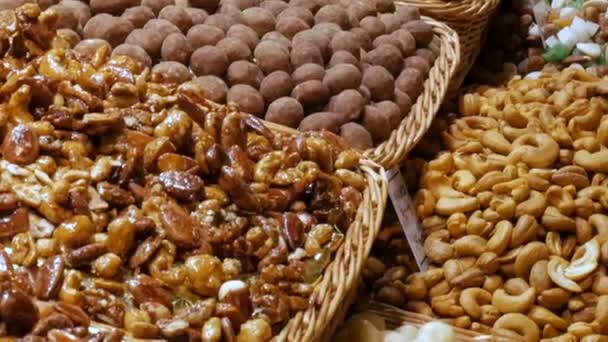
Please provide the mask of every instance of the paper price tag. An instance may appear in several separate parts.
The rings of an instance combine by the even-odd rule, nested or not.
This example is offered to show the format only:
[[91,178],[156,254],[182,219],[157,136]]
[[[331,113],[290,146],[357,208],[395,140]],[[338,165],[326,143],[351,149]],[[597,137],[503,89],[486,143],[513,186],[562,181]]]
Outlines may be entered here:
[[387,178],[389,182],[389,195],[392,203],[400,222],[401,226],[420,271],[426,271],[429,265],[429,261],[424,252],[423,243],[424,245],[424,233],[416,215],[412,200],[409,194],[404,180],[398,166],[396,166],[386,172]]

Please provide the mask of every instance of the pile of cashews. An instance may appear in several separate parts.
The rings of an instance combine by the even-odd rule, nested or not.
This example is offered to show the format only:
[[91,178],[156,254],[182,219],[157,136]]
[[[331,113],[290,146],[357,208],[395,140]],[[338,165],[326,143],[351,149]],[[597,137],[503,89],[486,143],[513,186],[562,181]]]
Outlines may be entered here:
[[410,274],[398,279],[382,279],[382,286],[375,294],[401,293],[406,299],[406,309],[443,319],[458,327],[484,332],[493,331],[527,341],[608,341],[608,81],[579,70],[566,69],[531,80],[515,77],[506,86],[498,88],[480,87],[460,98],[459,109],[461,116],[451,122],[441,134],[446,150],[422,167],[419,189],[414,198],[416,212],[427,234],[423,249],[433,265],[427,272]]
[[385,320],[381,317],[371,312],[363,312],[352,316],[344,325],[334,337],[334,342],[456,342],[456,335],[453,328],[448,324],[438,321],[432,321],[424,324],[419,328],[411,324],[404,324],[396,329],[392,330],[387,329]]

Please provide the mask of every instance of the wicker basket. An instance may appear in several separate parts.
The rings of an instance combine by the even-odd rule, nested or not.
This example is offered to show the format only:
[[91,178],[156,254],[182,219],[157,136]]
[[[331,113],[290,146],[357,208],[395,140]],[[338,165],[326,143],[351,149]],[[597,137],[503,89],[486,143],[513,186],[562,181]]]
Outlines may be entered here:
[[[405,311],[393,306],[378,302],[370,301],[361,305],[360,309],[376,314],[385,319],[388,328],[393,329],[405,324],[411,325],[419,328],[426,323],[436,320],[430,317],[416,313]],[[514,342],[514,336],[504,336],[492,331],[489,327],[486,331],[480,332],[458,328],[454,328],[456,336],[456,341],[461,342],[477,341],[480,342]]]
[[[274,339],[276,341],[295,341],[299,342],[320,341],[331,337],[337,325],[336,321],[341,322],[344,318],[349,305],[354,302],[351,294],[355,293],[364,263],[368,256],[382,223],[388,192],[388,185],[383,168],[371,160],[363,159],[360,165],[361,171],[365,174],[368,184],[363,196],[363,200],[359,207],[356,218],[348,230],[344,241],[325,271],[322,280],[316,287],[310,298],[311,305],[306,311],[297,313]],[[298,134],[299,132],[290,128],[272,123],[266,122],[267,126],[273,131],[285,134]]]
[[422,14],[427,15],[447,24],[457,32],[460,38],[460,44],[461,48],[460,55],[460,63],[450,84],[447,96],[450,97],[454,95],[464,80],[466,76],[476,59],[485,40],[487,26],[489,21],[498,7],[500,0],[397,0],[403,3],[413,5],[420,8]]

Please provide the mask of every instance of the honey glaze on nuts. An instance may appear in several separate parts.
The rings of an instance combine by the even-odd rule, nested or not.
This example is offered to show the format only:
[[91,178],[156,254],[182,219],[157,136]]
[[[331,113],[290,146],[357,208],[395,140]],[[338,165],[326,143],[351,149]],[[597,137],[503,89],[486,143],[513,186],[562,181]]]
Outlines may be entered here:
[[413,311],[445,320],[459,327],[487,333],[493,331],[527,341],[598,341],[608,335],[608,279],[606,271],[608,254],[607,147],[608,81],[583,71],[568,68],[560,72],[543,74],[537,79],[514,78],[502,87],[480,86],[460,98],[460,118],[441,118],[431,136],[442,140],[442,150],[423,140],[415,154],[431,158],[412,158],[406,165],[415,195],[413,205],[426,233],[423,250],[432,263],[428,272],[419,272],[398,224],[387,224],[380,232],[364,273],[375,299]]
[[177,86],[150,82],[148,70],[124,55],[111,57],[105,44],[86,55],[66,48],[55,39],[52,48],[30,38],[53,23],[53,12],[41,12],[36,5],[27,5],[15,11],[0,12],[0,33],[10,44],[2,45],[0,67],[0,135],[1,141],[0,174],[0,338],[120,341],[124,336],[170,340],[239,341],[267,341],[299,311],[308,308],[309,299],[333,253],[339,248],[362,200],[366,180],[357,170],[359,153],[345,148],[341,138],[325,132],[294,136],[271,133],[259,119],[205,99],[195,81]]

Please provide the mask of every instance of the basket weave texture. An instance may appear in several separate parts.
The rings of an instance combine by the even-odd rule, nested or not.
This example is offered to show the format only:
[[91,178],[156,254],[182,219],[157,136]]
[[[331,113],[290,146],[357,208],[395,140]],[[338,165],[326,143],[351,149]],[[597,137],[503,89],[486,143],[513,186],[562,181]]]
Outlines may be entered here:
[[[436,319],[421,314],[405,311],[394,306],[374,301],[370,301],[363,304],[360,308],[377,315],[383,318],[386,322],[387,328],[394,329],[406,324],[419,328],[423,325]],[[513,336],[505,336],[492,331],[489,327],[485,332],[480,332],[453,327],[457,342],[513,342]]]
[[459,63],[460,47],[457,33],[446,25],[428,17],[422,17],[423,20],[432,26],[435,36],[430,47],[438,56],[424,84],[424,89],[411,109],[401,122],[398,128],[393,131],[388,139],[376,147],[365,151],[365,155],[387,169],[399,164],[413,148],[428,130],[445,97],[450,81]]
[[[360,169],[366,178],[368,184],[354,221],[348,229],[343,243],[335,254],[332,261],[327,267],[319,284],[317,284],[309,300],[311,306],[305,311],[299,311],[272,341],[316,342],[331,334],[335,328],[333,321],[337,313],[346,311],[345,302],[353,302],[346,298],[357,286],[364,264],[371,250],[374,241],[380,229],[388,195],[388,184],[382,167],[370,160],[362,159],[360,165]],[[279,125],[268,124],[271,129],[285,133],[294,132]]]
[[488,24],[498,7],[500,0],[397,0],[400,2],[418,7],[423,15],[424,14],[447,24],[457,32],[460,38],[460,63],[449,86],[448,97],[453,96],[464,80],[467,74],[477,58],[486,36]]

